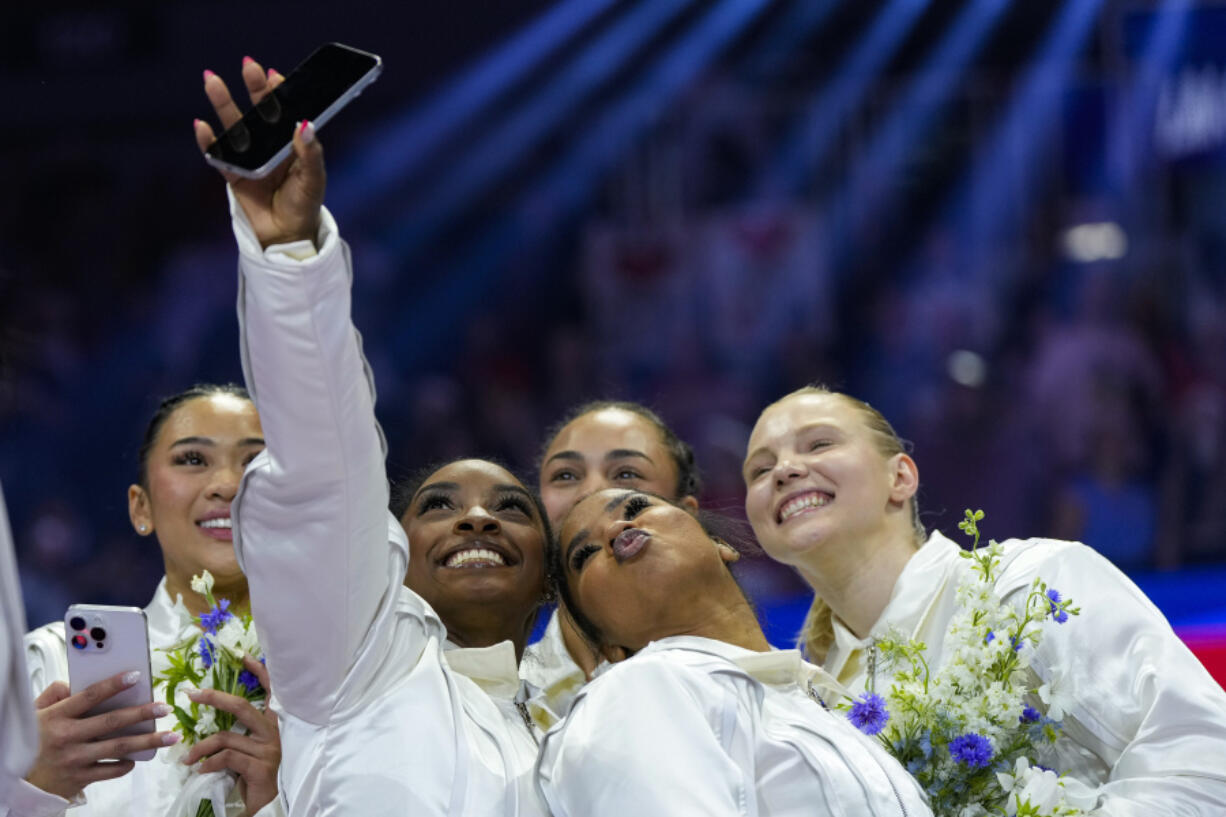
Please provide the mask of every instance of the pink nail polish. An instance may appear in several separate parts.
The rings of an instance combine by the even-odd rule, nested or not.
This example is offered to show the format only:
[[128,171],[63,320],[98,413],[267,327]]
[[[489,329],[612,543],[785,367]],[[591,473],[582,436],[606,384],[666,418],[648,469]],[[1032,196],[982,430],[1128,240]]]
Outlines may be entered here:
[[173,731],[163,736],[162,743],[167,746],[176,744],[181,741],[181,736]]
[[315,133],[313,125],[309,120],[303,120],[300,127],[300,137],[305,144],[309,144],[313,142],[315,138]]
[[255,61],[249,56],[243,56],[242,63],[244,66]]
[[215,73],[210,70],[206,69],[203,73],[203,78],[206,83],[211,77],[216,76]]

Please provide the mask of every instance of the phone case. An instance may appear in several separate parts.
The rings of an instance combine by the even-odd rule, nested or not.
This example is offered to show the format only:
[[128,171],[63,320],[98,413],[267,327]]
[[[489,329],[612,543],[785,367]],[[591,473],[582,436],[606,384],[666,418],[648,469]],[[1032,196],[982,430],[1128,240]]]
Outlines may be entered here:
[[[139,682],[109,698],[87,713],[91,716],[126,707],[151,703],[153,699],[147,624],[144,611],[136,607],[76,604],[69,607],[64,619],[68,667],[71,693],[75,694],[95,683],[121,673],[137,670],[142,673]],[[136,723],[110,734],[106,738],[155,732],[155,720]],[[150,749],[125,756],[133,760],[149,760],[155,755],[155,750]]]
[[[360,79],[330,105],[312,123],[317,132],[338,112],[363,92],[362,91],[380,76],[383,66],[381,58],[373,54],[366,54],[375,60],[374,66]],[[206,152],[203,157],[212,166],[244,178],[257,179],[267,176],[288,157],[292,149],[292,141],[286,143],[268,162],[253,171],[216,158]]]

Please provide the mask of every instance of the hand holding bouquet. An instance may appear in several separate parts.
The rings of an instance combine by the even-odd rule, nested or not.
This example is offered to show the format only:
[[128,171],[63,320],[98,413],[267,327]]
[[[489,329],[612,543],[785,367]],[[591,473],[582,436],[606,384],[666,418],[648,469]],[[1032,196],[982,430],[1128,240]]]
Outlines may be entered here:
[[209,817],[224,817],[226,801],[235,781],[228,771],[238,775],[238,790],[250,814],[276,795],[276,773],[280,758],[279,737],[275,716],[265,710],[269,682],[250,613],[231,612],[229,600],[213,597],[213,577],[206,571],[192,580],[192,589],[206,599],[210,609],[198,617],[199,630],[165,651],[165,668],[153,679],[178,719],[174,729],[185,738],[167,760],[195,766],[196,775],[186,781],[171,813]]

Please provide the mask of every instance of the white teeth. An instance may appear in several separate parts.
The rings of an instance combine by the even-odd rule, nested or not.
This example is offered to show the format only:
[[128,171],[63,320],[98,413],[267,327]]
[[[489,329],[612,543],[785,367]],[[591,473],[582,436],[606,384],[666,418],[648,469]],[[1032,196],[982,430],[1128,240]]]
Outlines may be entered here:
[[491,563],[498,566],[505,566],[506,562],[502,555],[493,550],[482,548],[472,548],[459,551],[448,557],[444,564],[447,568],[461,567],[476,563]]
[[831,497],[823,493],[814,492],[795,499],[784,505],[780,512],[780,522],[785,521],[803,511],[810,508],[819,508],[825,506],[831,501]]
[[205,528],[232,529],[232,523],[231,518],[216,518],[202,521],[198,523],[199,526]]

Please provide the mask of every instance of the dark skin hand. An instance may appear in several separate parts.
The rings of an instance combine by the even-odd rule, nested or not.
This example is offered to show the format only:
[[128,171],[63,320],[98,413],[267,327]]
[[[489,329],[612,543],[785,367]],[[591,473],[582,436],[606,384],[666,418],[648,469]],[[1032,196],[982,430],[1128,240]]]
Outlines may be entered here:
[[[210,689],[203,689],[188,695],[191,700],[232,714],[249,732],[245,735],[229,730],[216,733],[194,745],[182,762],[188,766],[199,761],[198,770],[203,773],[230,769],[239,776],[238,785],[248,815],[254,814],[278,794],[277,775],[281,754],[278,723],[275,714],[267,709],[260,711],[244,698]],[[267,668],[249,655],[244,657],[244,667],[255,675],[266,692],[271,688]]]
[[[293,155],[263,179],[248,179],[222,172],[262,247],[302,240],[317,241],[326,179],[322,148],[310,123],[300,123],[293,136]],[[245,736],[232,731],[220,732],[194,745],[183,762],[188,765],[199,762],[200,772],[230,770],[239,776],[238,787],[250,816],[278,795],[277,776],[281,754],[278,723],[274,713],[257,709],[243,698],[213,690],[201,690],[190,696],[192,700],[230,713],[249,730]],[[243,116],[224,81],[211,71],[205,73],[204,91],[224,130]],[[243,59],[242,78],[253,106],[285,79],[276,70],[266,70],[252,58]],[[212,126],[201,120],[194,121],[196,143],[202,152],[216,139]],[[271,689],[268,672],[262,664],[246,655],[243,665],[255,675],[266,691]]]
[[170,710],[163,704],[153,703],[119,709],[103,714],[86,717],[86,713],[102,702],[132,685],[120,674],[96,683],[73,695],[67,684],[56,682],[47,687],[35,701],[39,728],[39,752],[26,780],[40,789],[70,800],[91,783],[121,777],[135,768],[132,760],[122,759],[125,755],[166,746],[178,742],[179,736],[172,732],[158,732],[142,735],[100,739],[118,729],[165,715]]
[[[314,128],[308,123],[295,129],[293,140],[293,155],[264,179],[248,179],[223,173],[253,228],[262,247],[306,239],[314,242],[318,233],[326,180],[322,146],[314,136]],[[211,72],[206,72],[204,90],[223,128],[228,128],[243,116],[223,80]],[[265,71],[258,62],[247,57],[242,66],[242,78],[253,106],[285,79],[275,71]],[[196,120],[194,126],[197,145],[203,152],[215,139],[213,128],[203,120]]]

